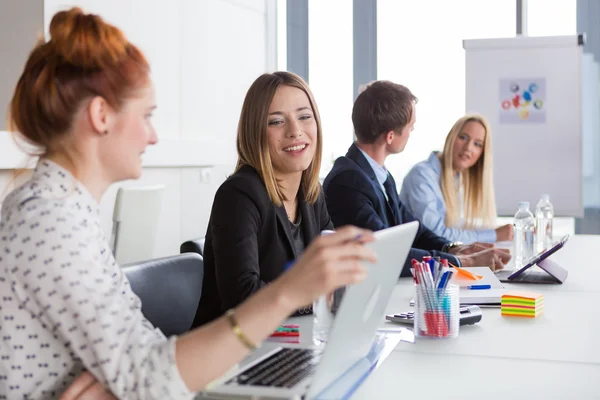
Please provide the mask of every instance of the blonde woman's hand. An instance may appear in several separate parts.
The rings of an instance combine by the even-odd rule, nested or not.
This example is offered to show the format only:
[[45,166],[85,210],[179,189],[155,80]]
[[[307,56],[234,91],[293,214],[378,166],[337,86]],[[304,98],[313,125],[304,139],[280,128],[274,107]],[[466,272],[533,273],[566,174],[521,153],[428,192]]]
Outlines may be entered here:
[[495,231],[496,231],[497,241],[512,241],[514,237],[513,225],[511,224],[507,224],[497,228]]
[[494,247],[494,244],[490,243],[477,242],[467,245],[462,245],[454,247],[449,250],[450,253],[456,255],[467,255],[477,253],[484,250]]
[[502,269],[511,259],[510,251],[508,249],[490,248],[479,252],[468,255],[462,255],[458,256],[463,267],[478,267],[487,266],[494,271]]
[[357,283],[365,279],[367,275],[367,269],[362,262],[375,262],[376,258],[374,253],[368,248],[364,244],[374,240],[373,234],[369,231],[351,226],[347,226],[340,229],[331,234],[319,236],[312,242],[301,256],[286,273],[281,276],[273,285],[280,285],[292,307],[299,307],[309,304],[323,294],[330,293],[338,287]]
[[93,375],[86,371],[76,378],[63,394],[61,395],[60,400],[118,400],[109,391],[105,389],[103,385],[99,383]]

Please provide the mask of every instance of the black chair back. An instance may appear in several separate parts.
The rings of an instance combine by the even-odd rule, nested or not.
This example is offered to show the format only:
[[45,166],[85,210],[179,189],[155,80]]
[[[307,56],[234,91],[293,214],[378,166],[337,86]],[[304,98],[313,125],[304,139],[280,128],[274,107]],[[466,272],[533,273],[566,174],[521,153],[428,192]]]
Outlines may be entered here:
[[142,312],[151,323],[162,331],[166,336],[179,335],[189,331],[196,313],[201,294],[204,271],[203,259],[199,254],[187,253],[179,255],[122,265],[124,272],[129,280],[132,289],[142,301]]
[[180,253],[185,253],[190,252],[197,253],[203,256],[204,256],[203,252],[204,250],[205,238],[199,238],[201,239],[196,239],[187,241],[181,244],[180,249]]

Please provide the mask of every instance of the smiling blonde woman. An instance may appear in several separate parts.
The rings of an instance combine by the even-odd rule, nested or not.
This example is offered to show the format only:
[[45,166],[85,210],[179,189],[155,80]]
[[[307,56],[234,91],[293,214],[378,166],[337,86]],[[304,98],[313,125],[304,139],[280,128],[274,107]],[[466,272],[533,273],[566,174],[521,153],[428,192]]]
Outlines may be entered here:
[[450,241],[458,241],[466,244],[477,242],[491,242],[512,240],[513,234],[512,225],[505,225],[495,229],[496,211],[492,166],[492,136],[489,124],[483,116],[476,114],[468,114],[456,121],[446,138],[443,152],[432,152],[428,159],[415,165],[404,179],[400,195],[400,199],[413,215],[436,234]]
[[[198,326],[208,323],[270,283],[285,271],[321,231],[333,229],[318,178],[320,168],[322,136],[319,112],[309,87],[301,77],[289,72],[276,72],[259,76],[248,90],[243,105],[238,126],[237,144],[238,160],[236,171],[221,186],[216,193],[207,230],[204,252],[205,270],[202,294],[193,326]],[[300,308],[299,313],[311,313],[309,306]]]

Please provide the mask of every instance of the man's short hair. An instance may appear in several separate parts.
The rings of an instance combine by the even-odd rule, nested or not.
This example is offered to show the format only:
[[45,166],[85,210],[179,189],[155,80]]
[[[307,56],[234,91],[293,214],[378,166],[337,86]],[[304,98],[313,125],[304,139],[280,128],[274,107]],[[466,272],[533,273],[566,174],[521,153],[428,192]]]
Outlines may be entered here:
[[382,80],[369,83],[365,87],[361,86],[361,91],[354,103],[352,114],[352,118],[355,134],[359,142],[364,143],[374,143],[379,136],[390,131],[400,132],[412,119],[413,107],[418,100],[407,87],[388,81]]

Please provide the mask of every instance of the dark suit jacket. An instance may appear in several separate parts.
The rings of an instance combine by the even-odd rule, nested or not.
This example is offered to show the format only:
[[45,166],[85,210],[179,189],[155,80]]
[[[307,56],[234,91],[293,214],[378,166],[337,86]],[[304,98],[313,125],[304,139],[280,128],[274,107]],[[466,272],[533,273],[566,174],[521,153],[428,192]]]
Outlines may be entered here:
[[[375,231],[417,220],[399,200],[395,183],[393,182],[394,194],[398,200],[398,218],[394,218],[387,200],[376,178],[375,173],[362,153],[354,143],[349,149],[346,155],[336,160],[332,169],[326,178],[323,186],[328,210],[333,222],[336,227],[350,224]],[[438,256],[448,259],[457,266],[458,261],[454,255],[439,252],[448,241],[438,236],[421,224],[400,276],[410,276],[411,258],[419,260],[424,256]]]
[[[194,327],[207,323],[220,316],[228,309],[237,306],[255,292],[282,274],[286,265],[298,257],[293,242],[291,230],[287,214],[283,206],[279,207],[271,202],[262,179],[252,167],[245,166],[228,178],[220,187],[216,193],[207,230],[204,252],[204,262],[205,272],[201,298],[194,322]],[[327,211],[325,201],[322,194],[314,205],[307,204],[299,193],[298,211],[302,214],[302,227],[306,247],[324,229],[333,229],[333,225]]]

